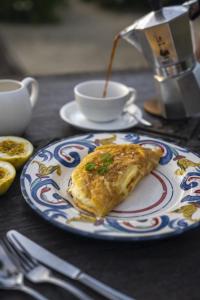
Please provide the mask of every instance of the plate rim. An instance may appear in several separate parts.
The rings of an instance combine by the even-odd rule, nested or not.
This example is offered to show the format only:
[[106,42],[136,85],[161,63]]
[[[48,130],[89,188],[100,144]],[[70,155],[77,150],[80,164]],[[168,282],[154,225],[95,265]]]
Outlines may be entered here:
[[[37,206],[33,204],[29,197],[25,188],[24,180],[25,176],[24,175],[31,161],[37,156],[38,152],[46,148],[54,145],[63,141],[84,136],[86,133],[82,133],[84,134],[79,134],[59,139],[55,141],[48,143],[40,148],[36,150],[36,151],[29,159],[24,166],[21,172],[20,179],[20,187],[23,197],[25,201],[34,212],[47,222],[63,230],[77,235],[83,237],[92,238],[98,240],[114,241],[127,242],[127,241],[132,242],[137,242],[152,241],[161,239],[165,239],[169,237],[175,237],[187,232],[189,230],[195,229],[200,226],[200,220],[188,225],[186,228],[182,228],[171,232],[153,235],[149,234],[148,236],[124,236],[106,235],[102,235],[82,230],[65,225],[53,219],[51,219],[40,210],[39,210]],[[141,134],[135,133],[140,136],[147,137],[162,141],[170,144],[174,144],[161,138],[154,137],[150,135]],[[109,132],[100,132],[96,133],[92,132],[87,132],[88,136],[90,134],[109,134]],[[179,147],[181,147],[193,154],[199,156],[199,154],[189,150],[188,148],[177,145]],[[132,132],[121,132],[115,131],[115,134],[135,134]],[[113,134],[112,130],[110,133]]]

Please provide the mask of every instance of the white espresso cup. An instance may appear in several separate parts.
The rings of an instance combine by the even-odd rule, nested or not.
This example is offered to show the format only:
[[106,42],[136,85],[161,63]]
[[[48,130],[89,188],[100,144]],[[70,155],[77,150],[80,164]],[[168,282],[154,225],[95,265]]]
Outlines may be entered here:
[[76,101],[80,110],[84,116],[88,119],[92,121],[99,122],[106,122],[111,121],[118,118],[122,114],[124,109],[128,106],[133,103],[136,97],[136,90],[118,82],[110,81],[108,85],[107,96],[103,98],[103,92],[104,88],[105,80],[95,80],[83,82],[75,86],[74,91]]
[[32,110],[36,103],[38,98],[38,83],[34,78],[28,77],[21,81],[11,80],[10,79],[0,80],[0,135],[21,135],[25,130],[27,126],[30,121],[32,113]]

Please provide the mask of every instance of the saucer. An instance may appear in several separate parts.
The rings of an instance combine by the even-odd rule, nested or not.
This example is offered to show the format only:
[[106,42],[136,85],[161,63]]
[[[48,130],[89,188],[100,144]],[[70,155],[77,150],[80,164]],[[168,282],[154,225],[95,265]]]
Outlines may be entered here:
[[135,115],[139,120],[142,116],[142,112],[141,109],[137,106],[132,104],[132,111],[134,105],[135,110],[133,115],[127,112],[125,112],[117,119],[112,121],[106,122],[94,122],[87,119],[85,117],[80,111],[76,102],[77,101],[71,101],[63,106],[60,110],[60,118],[69,124],[76,127],[80,129],[100,131],[110,131],[123,130],[128,129],[136,125],[138,122],[134,116]]

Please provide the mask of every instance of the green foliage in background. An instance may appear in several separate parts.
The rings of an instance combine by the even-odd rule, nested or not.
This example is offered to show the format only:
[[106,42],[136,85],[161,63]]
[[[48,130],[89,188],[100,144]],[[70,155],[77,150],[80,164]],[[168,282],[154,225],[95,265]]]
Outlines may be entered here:
[[[81,1],[88,2],[95,2],[101,5],[102,7],[110,9],[114,9],[118,10],[123,11],[137,10],[150,11],[150,5],[148,4],[148,0],[83,0]],[[175,5],[180,4],[186,1],[182,0],[162,0],[163,6],[166,5]]]
[[64,6],[67,2],[67,0],[0,0],[0,21],[18,22],[27,23],[41,23],[54,22],[59,21],[59,9]]
[[81,1],[93,3],[92,2],[97,3],[104,8],[112,9],[116,10],[127,11],[134,8],[138,10],[142,9],[143,10],[148,7],[148,5],[147,0],[141,0],[137,1],[133,0],[83,0]]
[[[61,11],[66,8],[66,3],[74,1],[82,1],[80,0],[0,0],[0,22],[4,21],[9,22],[32,23],[50,23],[60,21],[61,15]],[[150,11],[150,7],[147,0],[81,0],[85,2],[96,3],[105,8],[112,9],[123,11],[132,11],[137,10]],[[162,0],[163,5],[171,5],[178,4],[184,2],[184,0]]]

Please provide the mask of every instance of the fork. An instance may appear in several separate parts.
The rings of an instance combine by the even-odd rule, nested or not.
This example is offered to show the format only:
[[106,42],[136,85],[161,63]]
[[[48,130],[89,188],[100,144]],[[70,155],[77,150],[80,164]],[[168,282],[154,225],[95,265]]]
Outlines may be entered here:
[[19,272],[16,266],[12,261],[7,253],[7,251],[3,241],[0,241],[0,289],[11,290],[17,290],[25,293],[29,295],[38,300],[49,300],[33,289],[25,285],[24,286],[24,282],[23,273]]
[[76,287],[72,284],[58,278],[52,275],[52,272],[48,268],[41,264],[29,254],[23,246],[23,245],[19,244],[17,240],[15,240],[18,246],[17,246],[13,244],[5,238],[4,241],[8,250],[10,253],[15,259],[19,265],[21,271],[27,279],[34,283],[41,283],[45,282],[53,284],[58,286],[66,290],[79,299],[84,300],[92,300],[92,298],[78,288]]

